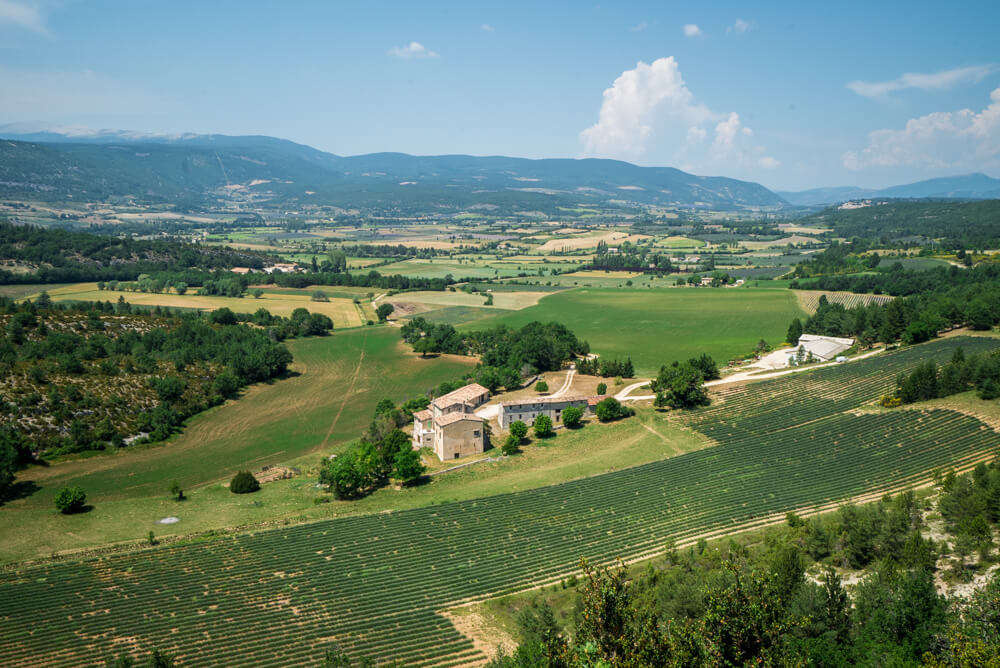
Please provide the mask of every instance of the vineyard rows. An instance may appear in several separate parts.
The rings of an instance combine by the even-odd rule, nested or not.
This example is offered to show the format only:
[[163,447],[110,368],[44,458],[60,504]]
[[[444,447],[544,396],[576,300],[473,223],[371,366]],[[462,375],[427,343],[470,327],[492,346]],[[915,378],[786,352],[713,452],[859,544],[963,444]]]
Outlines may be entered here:
[[326,645],[335,641],[350,653],[403,661],[408,665],[457,665],[483,656],[436,611],[471,598],[510,592],[572,572],[581,556],[599,562],[657,551],[669,536],[681,540],[772,514],[906,485],[923,478],[928,471],[980,457],[997,448],[998,434],[972,417],[946,410],[909,410],[856,414],[848,412],[870,402],[891,386],[896,374],[929,357],[946,361],[960,343],[969,352],[996,346],[992,339],[943,340],[862,361],[726,390],[714,405],[684,417],[685,422],[719,442],[716,447],[609,474],[533,490],[392,513],[345,518],[77,562],[27,568],[0,576],[0,665],[86,665],[99,663],[111,651],[155,646],[177,652],[187,666],[269,666],[317,664]]
[[796,294],[802,307],[807,313],[812,314],[818,309],[820,297],[824,295],[830,303],[842,304],[845,308],[850,309],[862,305],[867,306],[873,304],[883,305],[893,300],[893,296],[868,294],[858,294],[847,292],[832,292],[801,290],[797,290]]

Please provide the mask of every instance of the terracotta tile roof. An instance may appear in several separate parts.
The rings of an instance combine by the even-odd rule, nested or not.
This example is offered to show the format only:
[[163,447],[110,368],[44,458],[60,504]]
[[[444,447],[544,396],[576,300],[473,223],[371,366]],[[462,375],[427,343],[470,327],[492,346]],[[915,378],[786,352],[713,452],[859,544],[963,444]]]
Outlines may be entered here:
[[432,415],[430,410],[425,409],[414,413],[413,415],[415,419],[419,420],[421,422],[425,422],[431,419]]
[[466,420],[478,422],[486,422],[483,418],[470,413],[452,413],[434,418],[435,426],[442,427],[461,421]]
[[604,396],[592,396],[587,398],[587,402],[588,406],[594,406],[607,397]]
[[488,395],[490,390],[476,383],[473,383],[460,388],[454,391],[433,400],[432,404],[439,409],[444,409],[455,404],[461,404],[472,403],[483,395]]
[[522,399],[511,400],[500,402],[500,406],[508,407],[513,406],[521,406],[537,404],[548,404],[570,402],[583,402],[588,400],[584,397],[580,396],[563,396],[559,397],[526,397]]

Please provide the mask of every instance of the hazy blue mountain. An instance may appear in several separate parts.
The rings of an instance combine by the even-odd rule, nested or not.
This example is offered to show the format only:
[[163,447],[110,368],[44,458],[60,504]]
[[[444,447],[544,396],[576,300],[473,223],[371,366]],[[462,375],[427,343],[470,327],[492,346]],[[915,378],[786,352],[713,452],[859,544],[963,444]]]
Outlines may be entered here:
[[1000,179],[992,178],[981,173],[937,178],[881,189],[866,189],[855,187],[827,187],[795,192],[776,192],[791,204],[799,206],[814,206],[828,204],[835,204],[851,200],[869,198],[915,198],[995,199],[1000,197]]
[[276,201],[369,206],[430,205],[461,208],[478,204],[546,210],[557,204],[588,202],[672,205],[726,210],[785,206],[787,202],[760,184],[722,177],[697,176],[669,167],[642,167],[621,161],[598,159],[528,159],[497,156],[482,157],[463,155],[413,156],[395,152],[343,157],[285,140],[268,137],[181,134],[157,135],[116,131],[26,127],[0,126],[0,168],[0,196],[11,197],[32,193],[55,197],[114,195],[171,200],[219,195],[226,186]]
[[891,187],[878,191],[878,196],[883,197],[912,198],[946,198],[987,199],[1000,198],[1000,179],[993,178],[981,173],[975,173],[961,176],[935,178],[910,184]]

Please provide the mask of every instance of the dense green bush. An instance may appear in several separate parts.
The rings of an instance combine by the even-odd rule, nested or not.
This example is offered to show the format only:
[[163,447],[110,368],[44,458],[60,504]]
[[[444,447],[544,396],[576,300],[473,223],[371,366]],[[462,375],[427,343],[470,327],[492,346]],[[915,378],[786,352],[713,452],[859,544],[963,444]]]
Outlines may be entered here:
[[58,510],[64,514],[71,514],[80,512],[85,507],[86,499],[86,493],[78,486],[62,488],[58,493],[55,500],[55,504]]
[[260,484],[251,472],[247,471],[239,471],[232,479],[230,485],[230,491],[237,494],[253,493],[260,489]]

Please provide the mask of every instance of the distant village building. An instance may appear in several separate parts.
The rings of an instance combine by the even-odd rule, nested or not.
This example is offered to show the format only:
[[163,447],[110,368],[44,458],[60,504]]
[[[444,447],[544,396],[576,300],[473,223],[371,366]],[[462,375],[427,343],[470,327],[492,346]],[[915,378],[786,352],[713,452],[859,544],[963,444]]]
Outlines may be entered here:
[[248,267],[233,267],[230,271],[237,274],[247,274],[252,273],[252,269]]
[[561,420],[562,411],[571,406],[579,407],[588,412],[593,412],[593,406],[586,397],[577,396],[569,397],[529,397],[501,402],[499,406],[498,421],[502,429],[508,429],[510,424],[515,421],[521,421],[530,425],[538,415],[547,415],[555,424]]
[[700,278],[700,286],[711,286],[713,281],[713,276],[704,276]]
[[276,264],[264,267],[263,271],[268,274],[271,274],[276,272],[281,273],[297,273],[303,270],[294,263],[276,263]]
[[433,400],[428,409],[414,413],[414,420],[412,440],[414,449],[431,446],[442,461],[485,452],[485,420],[475,415],[473,411],[487,401],[490,395],[489,390],[481,385],[472,383]]

